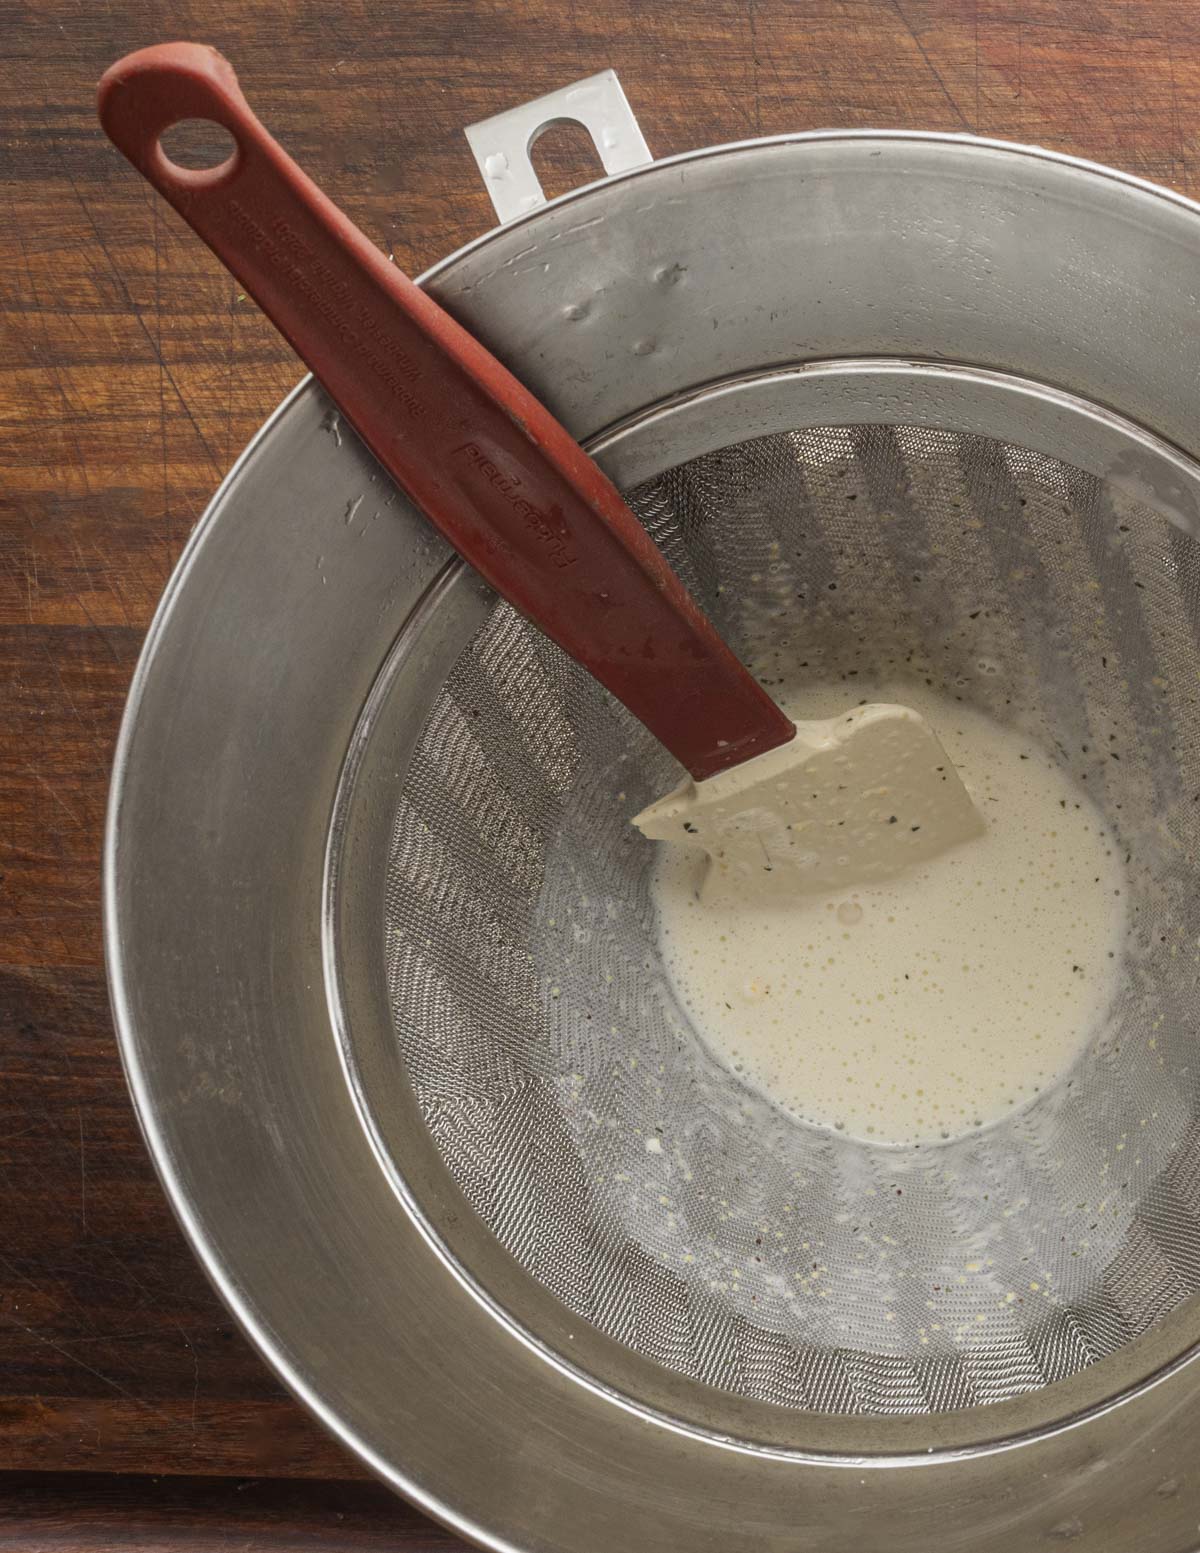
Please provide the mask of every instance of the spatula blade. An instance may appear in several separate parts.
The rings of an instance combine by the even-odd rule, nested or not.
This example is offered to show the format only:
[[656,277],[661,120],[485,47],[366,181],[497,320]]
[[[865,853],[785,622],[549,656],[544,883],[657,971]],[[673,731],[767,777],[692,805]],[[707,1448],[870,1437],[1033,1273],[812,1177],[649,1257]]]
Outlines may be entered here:
[[902,705],[870,704],[828,720],[798,723],[796,740],[705,781],[689,781],[636,816],[634,822],[647,838],[675,842],[707,852],[711,860],[700,893],[733,890],[750,900],[837,890],[882,881],[983,833],[984,821],[933,730],[921,715]]

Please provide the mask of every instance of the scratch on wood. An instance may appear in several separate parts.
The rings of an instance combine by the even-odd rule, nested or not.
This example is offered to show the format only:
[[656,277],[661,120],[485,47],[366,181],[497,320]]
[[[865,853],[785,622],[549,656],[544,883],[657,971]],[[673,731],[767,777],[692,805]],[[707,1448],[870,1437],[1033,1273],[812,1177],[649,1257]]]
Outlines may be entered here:
[[106,1385],[170,1427],[173,1421],[166,1413],[149,1401],[136,1395],[116,1380],[81,1359],[66,1348],[40,1333],[34,1328],[23,1323],[12,1323],[28,1334],[34,1341],[50,1349],[96,1378]]
[[762,135],[762,124],[760,76],[756,6],[756,0],[749,0],[748,13],[754,104],[754,120],[756,133]]
[[901,6],[898,0],[891,0],[892,7],[917,49],[951,110],[962,127],[969,132],[972,128],[960,107],[949,91],[943,78],[935,66],[916,31]]
[[191,1407],[191,1428],[194,1435],[197,1431],[197,1421],[198,1399],[200,1377],[198,1356],[194,1346],[187,1337],[179,1323],[175,1321],[176,1328],[184,1345],[191,1357],[193,1369],[193,1383]]
[[974,126],[976,134],[980,132],[980,100],[979,67],[980,62],[979,49],[979,31],[978,0],[976,0],[973,15],[974,71]]
[[[114,278],[132,317],[150,348],[160,370],[160,383],[165,378],[186,418],[189,422],[218,479],[225,473],[205,437],[188,402],[164,357],[162,343],[158,202],[154,203],[154,236],[156,303],[156,334],[151,332],[140,310],[134,302],[123,275],[112,254],[88,204],[63,161],[61,152],[55,143],[52,148],[58,157],[60,164]],[[165,417],[165,399],[162,411]]]
[[87,1185],[86,1152],[83,1115],[82,1108],[78,1108],[80,1178],[80,1208],[81,1226],[83,1233],[87,1233]]
[[75,826],[82,829],[86,828],[84,819],[70,806],[57,787],[47,780],[47,778],[32,765],[26,762],[24,768],[39,786],[43,788],[67,815]]

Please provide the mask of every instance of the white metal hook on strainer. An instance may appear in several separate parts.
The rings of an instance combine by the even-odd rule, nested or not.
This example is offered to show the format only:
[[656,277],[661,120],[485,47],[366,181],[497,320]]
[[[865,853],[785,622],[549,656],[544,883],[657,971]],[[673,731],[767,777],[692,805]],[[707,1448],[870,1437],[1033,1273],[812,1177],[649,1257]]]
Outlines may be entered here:
[[499,220],[505,224],[545,204],[546,199],[529,153],[542,134],[557,124],[577,123],[587,130],[606,173],[613,176],[651,164],[652,156],[615,72],[611,68],[467,127],[465,133]]

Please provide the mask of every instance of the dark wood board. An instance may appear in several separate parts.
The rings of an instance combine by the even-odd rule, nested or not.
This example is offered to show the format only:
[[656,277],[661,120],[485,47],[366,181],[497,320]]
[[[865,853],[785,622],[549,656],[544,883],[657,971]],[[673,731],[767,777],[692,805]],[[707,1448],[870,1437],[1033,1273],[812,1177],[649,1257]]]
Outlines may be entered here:
[[0,1476],[0,1553],[178,1553],[182,1550],[223,1550],[227,1553],[373,1553],[445,1553],[465,1546],[458,1538],[436,1526],[378,1484],[353,1481],[301,1482],[259,1478],[155,1477],[133,1475],[29,1473]]
[[[98,133],[92,107],[95,79],[123,51],[154,40],[194,36],[228,53],[257,112],[376,242],[413,273],[493,224],[461,126],[609,65],[616,67],[656,154],[814,126],[912,126],[1028,140],[1097,159],[1200,195],[1200,9],[1193,0],[654,0],[278,0],[0,1],[0,252],[0,1222],[0,1469],[346,1478],[359,1470],[286,1396],[230,1324],[175,1228],[145,1155],[120,1076],[103,981],[98,869],[107,779],[123,698],[152,609],[188,534],[228,464],[299,374],[297,363],[237,287]],[[583,178],[589,164],[568,138],[557,151],[548,136],[539,160],[553,193]]]

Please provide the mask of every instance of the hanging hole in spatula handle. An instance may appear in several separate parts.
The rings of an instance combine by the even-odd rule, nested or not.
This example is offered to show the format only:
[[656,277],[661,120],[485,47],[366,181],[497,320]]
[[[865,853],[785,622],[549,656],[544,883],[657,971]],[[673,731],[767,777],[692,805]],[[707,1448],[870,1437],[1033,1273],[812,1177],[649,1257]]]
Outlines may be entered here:
[[[176,43],[139,51],[110,68],[99,85],[100,120],[115,143],[209,245],[305,360],[381,464],[452,544],[502,596],[604,684],[698,778],[708,777],[793,738],[794,727],[720,639],[607,477],[554,417],[500,362],[381,253],[293,162],[253,115],[226,60],[204,46]],[[174,124],[197,117],[224,127],[237,143],[233,156],[212,169],[186,169],[170,162],[161,139]]]
[[232,170],[238,146],[226,129],[212,120],[196,119],[183,119],[172,125],[160,136],[159,145],[172,171],[179,172],[197,171],[223,174]]
[[[98,94],[100,119],[107,134],[134,166],[165,194],[171,186],[183,194],[217,186],[231,178],[242,150],[238,134],[253,116],[239,88],[233,70],[218,52],[202,45],[181,42],[141,50],[114,65],[102,79]],[[172,129],[192,123],[214,125],[232,141],[225,155],[212,165],[190,167],[173,159],[163,141]]]

